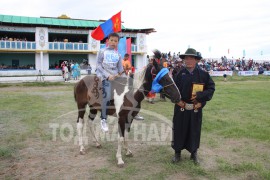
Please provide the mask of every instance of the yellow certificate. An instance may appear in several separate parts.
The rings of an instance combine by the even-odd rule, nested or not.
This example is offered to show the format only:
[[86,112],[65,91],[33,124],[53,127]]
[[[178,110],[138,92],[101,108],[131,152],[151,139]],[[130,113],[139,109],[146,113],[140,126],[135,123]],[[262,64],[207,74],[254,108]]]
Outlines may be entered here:
[[202,92],[204,89],[204,84],[193,83],[192,90],[192,96],[196,95],[197,92]]

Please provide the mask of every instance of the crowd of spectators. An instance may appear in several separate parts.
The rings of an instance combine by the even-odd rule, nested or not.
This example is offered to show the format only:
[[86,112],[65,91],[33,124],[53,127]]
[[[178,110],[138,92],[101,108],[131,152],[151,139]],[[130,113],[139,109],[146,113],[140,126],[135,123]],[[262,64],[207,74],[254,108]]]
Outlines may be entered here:
[[[81,43],[87,43],[82,40],[83,39],[78,39],[70,38],[72,39],[62,38],[55,38],[54,37],[53,42],[66,42]],[[5,37],[1,37],[0,40],[3,41],[27,41],[27,38],[26,37],[22,37],[18,36],[17,37],[13,37],[3,36]],[[51,37],[50,40],[52,40]]]
[[[246,59],[243,57],[242,59],[238,58],[239,59],[232,59],[234,58],[229,59],[225,56],[223,56],[219,59],[202,59],[198,64],[200,67],[206,71],[255,71],[259,71],[259,74],[261,74],[265,71],[270,71],[270,61],[258,62],[252,59]],[[173,68],[180,65],[183,66],[182,61],[183,60],[179,58],[180,53],[173,53],[172,56],[170,52],[168,53],[163,53],[162,58],[162,63],[166,62],[166,66]]]
[[[71,65],[76,63],[78,61],[72,60],[64,60],[60,61],[60,63],[55,62],[54,64],[50,64],[49,69],[62,69],[63,62],[65,62],[67,66],[71,66]],[[84,59],[80,62],[82,63],[78,63],[80,67],[80,69],[87,69],[88,67],[88,59]]]
[[61,63],[60,66],[60,67],[62,71],[62,75],[65,82],[67,82],[72,79],[75,80],[79,80],[81,75],[81,69],[86,69],[88,72],[88,74],[91,74],[91,71],[92,69],[90,64],[88,64],[88,60],[86,58],[86,60],[84,59],[82,63],[79,64],[77,61],[70,60],[66,60]]
[[[247,60],[243,57],[242,59],[227,59],[225,55],[219,59],[202,59],[198,64],[199,67],[207,72],[214,71],[259,71],[259,74],[261,74],[265,71],[270,71],[270,60],[262,62],[257,62],[252,59]],[[162,58],[157,62],[164,67],[169,69],[169,74],[171,77],[175,77],[175,76],[185,66],[183,61],[180,57],[180,52],[171,54],[170,52],[168,53],[162,53]],[[160,100],[162,101],[166,101],[165,95],[161,93],[160,94]],[[151,57],[147,56],[149,62],[151,62]],[[226,73],[225,76],[223,74],[224,80],[225,82],[226,80]],[[149,102],[149,97],[148,100]]]
[[52,41],[55,42],[66,42],[79,43],[84,43],[81,39],[77,41],[70,41],[69,39],[63,38],[65,39],[60,38],[56,38]]
[[25,65],[15,66],[2,64],[0,65],[0,69],[29,69],[34,70],[35,68],[35,64],[31,64]]
[[245,58],[239,59],[227,59],[226,56],[223,56],[219,61],[215,60],[203,59],[199,65],[201,66],[201,68],[206,70],[207,71],[212,71],[210,70],[217,71],[259,71],[259,73],[263,73],[265,71],[269,71],[270,69],[270,61],[260,62],[260,63],[255,61],[252,59],[250,59],[246,60]]
[[1,37],[1,41],[27,41],[27,38],[25,37],[21,38],[19,37],[15,38],[17,37],[12,37],[4,36],[6,37]]
[[[31,69],[31,70],[35,69],[35,64],[19,65],[7,65],[3,63],[1,64],[0,65],[0,70],[3,69],[1,70],[6,69],[4,70],[12,69],[16,70],[17,69]],[[84,69],[85,70],[89,68],[88,61],[89,60],[85,59],[79,64],[79,68],[82,69]],[[49,69],[62,69],[62,67],[61,66],[63,61],[60,62],[62,63],[59,64],[55,62],[55,64],[51,64],[49,67]],[[69,66],[71,66],[76,63],[76,61],[70,60],[65,60],[66,64]]]

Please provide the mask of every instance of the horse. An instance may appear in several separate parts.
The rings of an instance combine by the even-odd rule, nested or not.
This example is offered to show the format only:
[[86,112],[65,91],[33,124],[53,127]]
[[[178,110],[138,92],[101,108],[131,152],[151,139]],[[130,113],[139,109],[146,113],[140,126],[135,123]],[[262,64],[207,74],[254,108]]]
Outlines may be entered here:
[[[117,165],[122,168],[124,164],[122,157],[122,145],[126,151],[126,156],[131,156],[133,155],[131,151],[128,147],[127,139],[125,141],[125,131],[130,132],[130,127],[134,117],[137,115],[141,107],[141,103],[148,93],[151,91],[153,79],[151,72],[153,72],[153,67],[157,73],[161,72],[161,67],[157,63],[155,59],[153,59],[153,64],[146,67],[143,71],[139,73],[134,75],[140,79],[139,83],[136,87],[130,86],[130,80],[128,77],[124,77],[115,79],[112,83],[112,98],[108,107],[107,114],[115,116],[118,118],[118,147],[116,155],[117,161]],[[101,105],[103,94],[102,88],[102,84],[99,78],[95,75],[90,75],[85,77],[75,84],[74,89],[74,97],[77,104],[78,111],[77,126],[77,132],[79,144],[80,154],[85,154],[85,150],[83,144],[83,139],[82,134],[84,123],[84,116],[87,104],[89,106],[90,110],[88,118],[89,119],[90,131],[96,144],[96,147],[101,147],[101,145],[98,141],[93,132],[93,121],[96,116],[98,111],[101,111]],[[163,93],[170,99],[172,103],[177,103],[181,100],[181,96],[178,89],[173,80],[166,72],[158,82],[162,89]]]

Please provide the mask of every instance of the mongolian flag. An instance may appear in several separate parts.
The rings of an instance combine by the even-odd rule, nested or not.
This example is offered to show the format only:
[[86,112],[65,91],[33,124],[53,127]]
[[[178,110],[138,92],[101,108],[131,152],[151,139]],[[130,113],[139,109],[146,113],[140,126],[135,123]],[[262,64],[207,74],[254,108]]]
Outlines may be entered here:
[[107,37],[110,33],[115,32],[117,32],[121,31],[121,11],[119,12],[113,16],[108,20],[101,24],[95,29],[91,32],[91,34],[92,38],[98,40],[102,40]]

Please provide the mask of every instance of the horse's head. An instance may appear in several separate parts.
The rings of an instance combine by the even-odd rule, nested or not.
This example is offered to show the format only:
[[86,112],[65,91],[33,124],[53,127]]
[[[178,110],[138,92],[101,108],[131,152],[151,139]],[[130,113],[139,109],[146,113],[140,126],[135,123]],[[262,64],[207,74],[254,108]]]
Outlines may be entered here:
[[179,91],[176,85],[173,80],[169,75],[168,72],[169,72],[167,68],[162,68],[157,62],[157,58],[156,57],[159,57],[159,53],[158,52],[154,52],[155,55],[155,58],[151,59],[151,63],[148,66],[146,70],[145,78],[145,82],[144,86],[145,90],[149,90],[149,92],[152,88],[152,91],[159,92],[162,90],[162,94],[163,92],[167,98],[168,97],[173,103],[177,103],[181,100],[181,96]]

